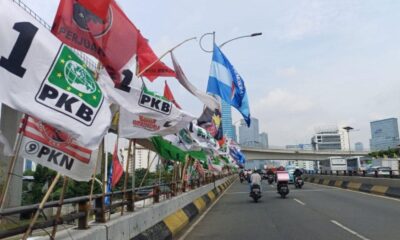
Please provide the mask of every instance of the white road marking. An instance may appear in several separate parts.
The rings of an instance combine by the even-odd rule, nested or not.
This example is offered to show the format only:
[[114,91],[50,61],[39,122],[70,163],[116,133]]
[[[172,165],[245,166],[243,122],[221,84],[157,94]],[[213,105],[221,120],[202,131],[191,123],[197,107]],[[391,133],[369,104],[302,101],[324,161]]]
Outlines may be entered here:
[[331,222],[341,228],[354,235],[363,240],[369,240],[369,239],[354,231],[345,226],[334,220],[331,220]]
[[307,205],[305,203],[295,198],[293,200],[304,206],[305,205]]
[[193,224],[190,227],[178,240],[185,240],[185,239],[197,225],[199,223],[200,223],[207,214],[214,206],[220,199],[229,189],[232,185],[233,186],[237,179],[236,179],[215,201]]

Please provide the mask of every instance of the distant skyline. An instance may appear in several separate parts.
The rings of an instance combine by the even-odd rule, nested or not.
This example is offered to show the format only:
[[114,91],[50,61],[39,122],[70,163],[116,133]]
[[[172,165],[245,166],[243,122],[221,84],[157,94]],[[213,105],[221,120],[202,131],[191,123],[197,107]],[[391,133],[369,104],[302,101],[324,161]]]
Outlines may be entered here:
[[[275,1],[271,0],[227,1],[229,0],[195,2],[179,0],[164,1],[158,0],[153,1],[117,0],[127,15],[149,41],[158,55],[185,39],[195,36],[199,37],[206,32],[216,31],[216,39],[218,44],[231,38],[256,32],[262,32],[263,36],[238,40],[223,47],[223,51],[244,79],[247,88],[252,116],[260,120],[260,132],[268,132],[270,145],[284,146],[290,144],[309,143],[315,127],[323,125],[349,125],[357,130],[350,133],[351,142],[361,142],[367,147],[370,136],[369,121],[393,117],[399,118],[400,98],[398,91],[400,87],[400,46],[400,30],[397,25],[400,20],[400,1],[348,0],[344,1],[292,0]],[[208,78],[211,55],[201,51],[197,43],[193,40],[175,51],[176,57],[190,81],[199,88],[205,90]],[[202,104],[182,88],[175,79],[167,79],[176,99],[184,109],[198,116],[202,109]],[[52,23],[59,1],[37,0],[22,0],[50,24]],[[162,93],[164,77],[149,86]],[[234,122],[240,119],[240,115],[232,108]],[[211,48],[211,38],[204,38],[204,44]],[[168,56],[163,60],[171,67],[171,62]]]

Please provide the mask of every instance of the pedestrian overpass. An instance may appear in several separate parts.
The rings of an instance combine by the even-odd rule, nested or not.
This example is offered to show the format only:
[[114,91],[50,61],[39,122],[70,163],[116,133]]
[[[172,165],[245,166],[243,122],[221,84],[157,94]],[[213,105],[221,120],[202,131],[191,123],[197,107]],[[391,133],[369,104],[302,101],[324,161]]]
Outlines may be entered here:
[[315,161],[322,160],[329,157],[336,156],[344,157],[355,156],[367,156],[369,152],[365,151],[324,151],[302,150],[280,149],[260,149],[245,147],[241,147],[241,151],[246,157],[246,161],[259,160],[290,160]]

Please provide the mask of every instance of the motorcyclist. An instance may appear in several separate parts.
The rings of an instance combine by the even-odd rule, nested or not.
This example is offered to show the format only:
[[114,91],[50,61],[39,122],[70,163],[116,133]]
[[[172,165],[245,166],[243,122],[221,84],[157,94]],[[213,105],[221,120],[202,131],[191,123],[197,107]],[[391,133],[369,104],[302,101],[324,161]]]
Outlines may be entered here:
[[258,170],[254,170],[250,177],[250,193],[252,189],[253,184],[254,185],[259,185],[260,187],[260,192],[261,190],[261,181],[262,179],[260,174]]
[[273,175],[274,175],[274,173],[271,168],[269,168],[266,173],[268,175],[266,176]]
[[293,173],[294,179],[298,178],[296,177],[301,177],[302,173],[303,174],[301,170],[298,168],[297,167]]

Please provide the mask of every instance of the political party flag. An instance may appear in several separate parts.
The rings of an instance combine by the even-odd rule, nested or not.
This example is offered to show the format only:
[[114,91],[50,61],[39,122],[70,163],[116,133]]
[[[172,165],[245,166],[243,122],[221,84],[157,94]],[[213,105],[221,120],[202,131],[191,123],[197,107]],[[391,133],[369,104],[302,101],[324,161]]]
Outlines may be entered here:
[[138,41],[139,31],[131,22],[114,0],[110,1],[107,10],[107,15],[104,20],[100,17],[95,15],[98,11],[95,13],[90,11],[92,5],[101,12],[105,12],[104,8],[108,5],[101,0],[101,5],[97,5],[99,1],[91,1],[61,0],[56,14],[52,28],[52,33],[62,41],[72,47],[87,53],[99,59],[113,80],[118,86],[122,80],[127,81],[131,81],[134,75],[136,66],[136,56],[138,45]]
[[107,19],[108,12],[110,3],[111,3],[111,0],[95,0],[97,1],[89,0],[78,0],[78,3],[91,12],[95,15],[99,17],[104,21],[108,20]]
[[118,156],[118,140],[117,138],[116,142],[113,155],[112,172],[112,179],[111,184],[112,182],[112,187],[115,187],[119,181],[122,176],[124,171]]
[[217,152],[219,148],[218,142],[214,139],[208,131],[195,124],[191,123],[188,130],[189,130],[191,136],[194,140],[201,148],[205,149],[209,149],[215,152]]
[[165,98],[172,102],[177,108],[182,109],[178,103],[176,101],[173,95],[171,90],[168,85],[166,81],[165,80],[164,93],[165,94],[163,94]]
[[17,110],[28,114],[44,121],[61,130],[66,130],[75,139],[84,146],[92,149],[96,148],[109,127],[111,116],[109,105],[102,91],[95,80],[92,72],[80,58],[70,49],[64,45],[30,15],[12,1],[6,0],[0,0],[0,34],[1,38],[0,51],[0,101]]
[[157,56],[151,48],[147,40],[139,32],[138,41],[137,53],[138,57],[138,73],[143,73],[141,76],[147,77],[150,81],[154,81],[157,77],[161,76],[168,77],[174,77],[176,76],[175,72],[163,63]]
[[248,99],[245,86],[243,80],[236,70],[216,44],[214,44],[213,56],[211,66],[209,79],[208,81],[207,92],[220,96],[222,100],[236,108],[242,115],[248,126],[250,126],[250,113]]
[[221,113],[219,109],[211,110],[210,108],[206,107],[203,111],[202,115],[197,119],[197,124],[208,131],[216,140],[220,141],[223,137],[222,118]]
[[186,127],[194,118],[193,116],[177,108],[174,104],[163,97],[147,89],[145,85],[139,86],[134,86],[133,84],[124,90],[115,87],[112,82],[107,80],[107,75],[102,72],[100,75],[99,83],[107,94],[107,97],[113,102],[120,105],[119,130],[120,137],[127,138],[148,138],[154,136],[164,136],[170,134],[176,133],[181,129]]
[[28,117],[24,130],[20,133],[22,136],[21,146],[19,152],[20,156],[47,167],[73,179],[79,181],[89,181],[94,168],[96,159],[92,155],[92,151],[89,149],[83,146],[67,133],[60,130],[33,117]]
[[195,96],[201,101],[212,111],[216,109],[221,109],[219,102],[216,98],[196,88],[193,84],[189,82],[183,71],[181,67],[177,61],[173,53],[171,51],[171,57],[176,75],[176,77],[182,86],[187,90],[193,95]]
[[3,135],[1,131],[0,132],[0,146],[3,146],[3,155],[6,156],[12,156],[13,153],[9,143],[5,136]]

